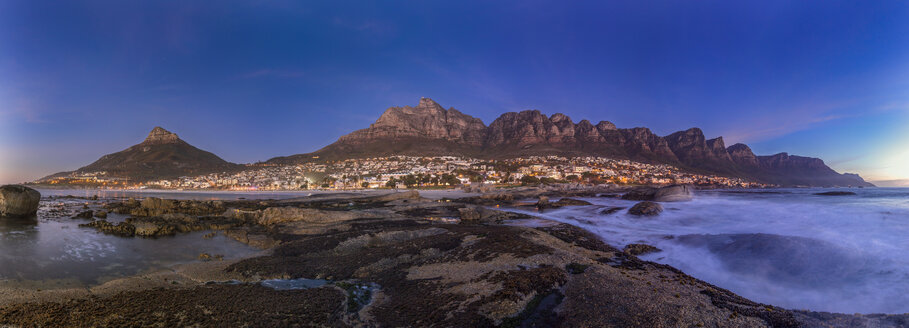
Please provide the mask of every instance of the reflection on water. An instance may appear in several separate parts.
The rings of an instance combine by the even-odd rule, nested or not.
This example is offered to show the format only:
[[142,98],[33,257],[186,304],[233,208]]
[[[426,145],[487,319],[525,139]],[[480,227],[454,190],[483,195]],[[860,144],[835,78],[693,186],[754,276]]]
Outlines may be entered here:
[[664,203],[665,211],[657,217],[635,217],[621,211],[604,215],[603,210],[615,206],[628,208],[636,202],[610,198],[584,198],[596,205],[565,208],[532,214],[582,227],[596,233],[609,243],[620,247],[632,243],[644,243],[658,247],[664,251],[646,255],[641,258],[674,266],[691,275],[756,301],[790,308],[847,313],[909,313],[909,216],[909,188],[867,188],[848,190],[858,194],[850,196],[819,196],[814,193],[830,190],[814,189],[784,189],[767,192],[745,191],[702,191],[690,202]]
[[[124,238],[102,234],[91,228],[80,228],[78,224],[89,222],[84,219],[73,219],[68,215],[49,215],[49,208],[59,208],[65,205],[79,211],[85,200],[75,199],[51,199],[43,198],[39,217],[27,219],[0,218],[0,284],[38,285],[44,288],[85,286],[99,284],[112,279],[166,268],[175,264],[196,261],[200,253],[221,254],[227,260],[251,255],[259,251],[220,234],[208,239],[201,237],[209,232],[204,231],[154,239],[138,238]],[[120,221],[128,216],[111,214],[107,220]],[[97,209],[97,202],[92,202],[93,209]]]

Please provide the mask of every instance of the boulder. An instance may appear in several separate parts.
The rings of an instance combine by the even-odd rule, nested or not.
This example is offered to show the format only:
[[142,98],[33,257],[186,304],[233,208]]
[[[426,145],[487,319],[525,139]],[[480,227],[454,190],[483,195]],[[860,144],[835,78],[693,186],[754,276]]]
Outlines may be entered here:
[[602,215],[610,215],[615,213],[626,208],[627,207],[623,207],[613,206],[614,207],[609,207],[604,209],[599,212]]
[[582,200],[575,199],[569,198],[562,198],[553,204],[556,206],[579,206],[592,205],[592,203]]
[[644,244],[628,244],[623,250],[624,253],[631,255],[635,255],[635,256],[658,252],[663,251],[656,247],[650,245]]
[[672,185],[658,188],[648,187],[640,188],[632,190],[622,196],[622,199],[628,200],[645,201],[671,202],[682,201],[690,201],[693,197],[693,187],[689,185]]
[[648,201],[644,201],[634,205],[630,210],[629,208],[628,213],[632,215],[643,216],[654,216],[659,214],[663,211],[663,207],[659,204],[654,202]]
[[5,185],[0,187],[0,216],[19,217],[26,217],[36,215],[41,196],[39,192],[31,188],[19,185]]
[[653,201],[662,202],[670,202],[689,201],[693,199],[693,187],[689,185],[673,185],[660,188],[654,193]]
[[94,216],[98,218],[103,219],[107,218],[107,212],[105,211],[99,211],[94,213]]

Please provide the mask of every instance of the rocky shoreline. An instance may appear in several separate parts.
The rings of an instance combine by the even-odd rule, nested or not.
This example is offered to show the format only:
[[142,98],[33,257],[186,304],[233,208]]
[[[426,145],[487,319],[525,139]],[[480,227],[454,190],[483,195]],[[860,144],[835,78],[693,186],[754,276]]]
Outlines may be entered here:
[[[330,194],[283,200],[192,201],[151,198],[103,203],[104,212],[128,214],[130,218],[116,224],[94,215],[77,217],[86,227],[128,238],[149,238],[209,229],[264,250],[255,256],[229,261],[208,261],[179,265],[167,270],[120,279],[89,288],[46,290],[17,288],[0,291],[0,325],[37,326],[175,326],[429,326],[516,327],[520,326],[611,327],[791,327],[902,326],[909,323],[902,315],[848,315],[789,310],[753,302],[724,289],[699,280],[669,266],[638,259],[635,255],[660,250],[637,244],[622,251],[601,241],[596,235],[576,227],[504,210],[508,208],[535,207],[542,211],[558,206],[588,206],[570,197],[623,197],[630,190],[607,188],[550,189],[519,188],[454,199],[426,199],[415,191],[384,194]],[[263,279],[325,279],[326,285],[304,289],[278,290],[262,286]],[[631,193],[636,200],[653,201],[654,190],[641,190]]]

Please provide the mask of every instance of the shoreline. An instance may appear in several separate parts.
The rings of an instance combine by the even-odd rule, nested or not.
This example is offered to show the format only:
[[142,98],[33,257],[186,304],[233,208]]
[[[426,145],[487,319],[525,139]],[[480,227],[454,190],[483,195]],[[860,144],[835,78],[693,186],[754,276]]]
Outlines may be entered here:
[[[289,206],[301,214],[259,221],[274,230],[265,236],[277,233],[284,234],[279,245],[239,259],[178,264],[169,269],[123,277],[90,287],[35,290],[20,288],[0,287],[0,310],[28,303],[37,305],[97,298],[106,299],[121,293],[132,293],[162,288],[174,291],[182,289],[206,288],[206,282],[235,280],[247,282],[260,282],[264,279],[279,277],[347,281],[352,278],[384,282],[371,302],[358,311],[364,315],[350,322],[364,324],[393,318],[372,319],[362,311],[380,310],[387,299],[385,293],[400,294],[386,272],[391,272],[382,258],[375,258],[358,248],[338,250],[340,258],[334,257],[336,263],[320,261],[329,269],[288,266],[287,252],[301,252],[307,256],[319,256],[316,250],[292,248],[298,243],[321,238],[335,238],[339,246],[366,236],[389,236],[374,241],[377,252],[401,241],[418,240],[429,244],[421,249],[435,249],[440,246],[428,247],[445,240],[441,236],[461,231],[454,240],[463,240],[447,247],[475,249],[476,240],[484,240],[501,232],[510,231],[499,239],[517,232],[526,241],[503,239],[500,243],[518,243],[513,246],[485,244],[477,250],[498,254],[490,264],[479,262],[464,266],[454,259],[441,262],[444,266],[426,264],[408,269],[407,279],[440,275],[444,281],[470,285],[475,283],[460,280],[457,271],[490,270],[514,275],[522,271],[508,271],[529,263],[540,269],[556,263],[555,268],[565,267],[568,273],[557,273],[549,269],[533,273],[545,275],[528,281],[532,290],[539,281],[550,281],[564,300],[560,304],[562,311],[597,310],[571,300],[579,296],[602,298],[616,292],[638,295],[630,300],[601,300],[641,309],[659,305],[659,309],[636,319],[659,317],[660,322],[676,310],[662,307],[668,304],[694,309],[710,304],[707,309],[695,310],[702,317],[747,326],[761,322],[774,326],[785,326],[794,322],[824,324],[834,323],[851,318],[881,324],[905,317],[898,315],[865,314],[859,316],[788,310],[752,302],[721,288],[693,278],[670,266],[641,260],[623,253],[582,227],[537,217],[523,217],[514,212],[506,212],[470,205],[470,201],[495,201],[502,194],[472,196],[454,203],[440,202],[420,194],[404,193],[367,194],[361,197],[347,198],[344,192],[337,192],[335,196],[291,199],[286,203],[278,202],[267,206]],[[503,322],[520,309],[540,312],[546,309],[529,308],[532,294],[521,296],[522,300],[513,305],[509,299],[493,300],[491,304],[507,305],[504,314],[487,314],[497,322]],[[440,224],[425,220],[438,215],[461,217],[461,224]],[[451,207],[474,208],[481,221],[470,223],[463,221],[472,215]],[[556,257],[535,251],[520,255],[513,250],[540,248],[563,254]],[[528,226],[513,226],[506,220],[523,220],[532,219],[544,224]],[[362,208],[333,210],[336,205],[348,206],[355,202],[364,204]],[[323,215],[322,221],[299,220],[301,215]],[[391,257],[408,255],[406,251],[389,249]],[[595,323],[604,318],[589,315],[582,322]],[[358,274],[344,273],[346,265],[353,265]],[[632,319],[625,314],[609,312],[603,315]],[[598,279],[607,279],[582,289],[576,288]],[[640,298],[642,291],[649,290],[652,285],[654,294]],[[580,273],[572,273],[574,264],[584,268]],[[344,252],[353,252],[351,260],[344,260]],[[466,289],[484,295],[477,286]],[[420,232],[414,236],[404,237],[401,233],[413,234],[407,231]],[[436,258],[434,254],[423,254],[416,257]],[[537,289],[537,295],[551,288]],[[359,222],[375,222],[361,227]],[[527,195],[515,194],[515,200]],[[360,213],[338,217],[342,213]],[[703,322],[693,317],[690,322]],[[744,322],[734,318],[737,313]],[[658,296],[660,301],[648,298]],[[406,265],[407,261],[395,265]],[[589,275],[581,273],[591,270]]]

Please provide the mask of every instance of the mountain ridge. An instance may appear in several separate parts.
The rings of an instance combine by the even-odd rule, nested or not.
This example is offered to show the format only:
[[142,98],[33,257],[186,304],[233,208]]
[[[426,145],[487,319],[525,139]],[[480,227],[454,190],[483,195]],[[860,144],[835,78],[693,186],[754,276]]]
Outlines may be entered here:
[[454,108],[445,109],[430,98],[421,98],[417,106],[389,107],[369,128],[358,130],[341,137],[335,142],[314,152],[273,158],[266,162],[272,164],[291,164],[317,160],[330,160],[397,155],[432,156],[453,155],[495,159],[534,155],[602,156],[673,165],[696,172],[746,178],[786,186],[874,186],[853,174],[841,174],[828,167],[821,159],[790,155],[786,153],[756,156],[747,145],[741,143],[726,147],[722,137],[707,139],[701,129],[695,127],[661,137],[645,127],[619,128],[609,121],[601,121],[594,125],[585,119],[575,123],[566,114],[558,113],[547,116],[536,109],[503,113],[487,126],[479,119],[463,113]]

